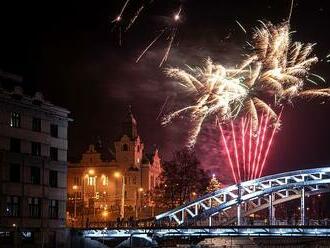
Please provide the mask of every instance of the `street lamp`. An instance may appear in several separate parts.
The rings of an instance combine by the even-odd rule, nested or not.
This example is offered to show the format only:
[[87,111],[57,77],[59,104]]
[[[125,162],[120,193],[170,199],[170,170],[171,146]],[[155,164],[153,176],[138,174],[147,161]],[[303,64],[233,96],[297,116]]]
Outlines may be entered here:
[[73,185],[72,188],[74,191],[74,221],[76,220],[77,208],[77,191],[78,187],[77,185]]
[[93,169],[89,169],[88,172],[89,173],[85,175],[88,177],[91,177],[92,175],[94,178],[94,180],[90,181],[93,185],[94,194],[93,209],[94,217],[95,219],[96,213],[95,203],[96,201],[96,182],[97,176],[95,176],[94,177],[95,174],[95,170]]
[[123,219],[124,217],[124,212],[125,196],[125,176],[119,172],[117,171],[115,172],[114,173],[114,177],[118,179],[121,178],[122,180],[122,190],[121,197],[120,214],[120,218]]
[[139,211],[141,216],[142,200],[141,193],[145,190],[141,187],[137,189],[136,195],[135,210],[135,217],[137,220],[138,216],[138,198],[140,198],[139,209]]

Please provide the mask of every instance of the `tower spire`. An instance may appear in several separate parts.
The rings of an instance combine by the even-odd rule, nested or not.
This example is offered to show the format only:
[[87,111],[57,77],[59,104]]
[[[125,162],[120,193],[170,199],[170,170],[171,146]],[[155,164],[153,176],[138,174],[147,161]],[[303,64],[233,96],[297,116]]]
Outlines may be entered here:
[[122,124],[122,135],[126,135],[130,137],[132,140],[136,139],[138,135],[137,130],[137,123],[132,112],[132,106],[130,105],[128,105],[128,112],[125,119],[124,120]]

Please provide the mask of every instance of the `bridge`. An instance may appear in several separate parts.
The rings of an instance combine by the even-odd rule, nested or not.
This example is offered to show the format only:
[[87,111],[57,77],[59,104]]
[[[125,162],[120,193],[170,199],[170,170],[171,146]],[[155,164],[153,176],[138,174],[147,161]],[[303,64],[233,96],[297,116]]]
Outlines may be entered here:
[[[216,191],[205,195],[174,209],[156,216],[154,222],[149,226],[111,228],[82,230],[85,237],[92,238],[131,238],[137,236],[155,239],[160,239],[178,237],[196,237],[200,238],[221,237],[234,237],[238,236],[249,237],[330,237],[330,221],[326,220],[316,220],[307,222],[305,200],[310,196],[322,194],[330,191],[330,167],[324,167],[314,169],[300,170],[277,174],[239,183]],[[280,223],[276,222],[276,206],[296,199],[300,199],[300,220],[292,225],[284,222]],[[267,222],[252,224],[246,221],[246,217],[265,209],[268,209],[268,218]]]
[[230,210],[236,209],[236,216],[235,221],[238,226],[242,225],[242,218],[250,215],[264,209],[269,208],[268,225],[273,225],[275,218],[275,206],[279,204],[300,198],[300,213],[301,225],[305,225],[306,221],[306,210],[305,203],[306,197],[325,193],[330,191],[330,167],[301,170],[267,176],[253,180],[247,181],[227,187],[205,195],[193,201],[172,210],[156,216],[156,222],[177,226],[206,225],[203,221],[207,219],[207,226],[230,224],[221,222],[213,223],[213,219],[219,220],[223,216]]

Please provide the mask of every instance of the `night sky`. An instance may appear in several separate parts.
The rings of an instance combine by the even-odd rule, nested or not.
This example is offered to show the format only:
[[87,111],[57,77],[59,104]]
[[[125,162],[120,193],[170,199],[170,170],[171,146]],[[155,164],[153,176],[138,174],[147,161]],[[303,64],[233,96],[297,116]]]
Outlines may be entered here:
[[[267,20],[277,23],[287,19],[291,0],[211,1],[167,1],[155,0],[146,7],[128,32],[122,32],[122,46],[118,45],[118,28],[111,22],[118,14],[125,1],[99,1],[24,1],[24,3],[13,1],[8,6],[1,2],[0,13],[1,43],[0,50],[0,68],[5,71],[22,75],[24,79],[22,85],[26,93],[42,91],[46,99],[55,104],[69,109],[74,120],[69,129],[69,159],[77,159],[90,143],[100,137],[105,144],[109,144],[117,137],[120,130],[120,123],[126,114],[128,105],[132,105],[133,111],[139,125],[139,132],[149,151],[156,144],[165,159],[170,157],[173,151],[183,147],[186,137],[187,124],[184,120],[175,122],[167,127],[162,127],[157,117],[166,98],[169,99],[164,111],[173,110],[178,102],[178,91],[171,80],[164,76],[163,69],[169,66],[200,65],[208,56],[225,65],[234,66],[241,60],[245,42],[250,38],[252,27],[258,24],[256,20]],[[330,101],[318,100],[306,102],[298,101],[284,108],[282,130],[277,134],[267,167],[267,173],[326,165],[330,160]],[[322,60],[329,52],[330,37],[328,26],[330,22],[329,7],[326,0],[295,0],[291,22],[291,29],[297,31],[292,38],[304,42],[316,42],[315,53]],[[196,147],[197,154],[206,168],[224,177],[226,173],[221,156],[218,138],[219,134],[210,124],[204,129]],[[139,63],[134,63],[140,53],[148,44],[172,19],[182,3],[182,17],[178,32],[167,62],[162,69],[158,67],[167,45],[166,37],[161,38]],[[122,25],[125,26],[143,1],[131,0],[123,15]],[[330,80],[330,64],[320,61],[312,70]],[[246,36],[234,21],[239,20],[249,32]]]

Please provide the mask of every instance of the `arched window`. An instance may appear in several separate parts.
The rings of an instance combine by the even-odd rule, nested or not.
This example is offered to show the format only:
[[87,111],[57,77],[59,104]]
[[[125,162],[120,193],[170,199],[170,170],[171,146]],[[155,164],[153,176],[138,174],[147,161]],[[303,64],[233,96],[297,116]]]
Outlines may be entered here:
[[122,146],[122,150],[124,151],[128,151],[128,146],[129,145],[125,144]]

